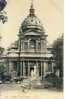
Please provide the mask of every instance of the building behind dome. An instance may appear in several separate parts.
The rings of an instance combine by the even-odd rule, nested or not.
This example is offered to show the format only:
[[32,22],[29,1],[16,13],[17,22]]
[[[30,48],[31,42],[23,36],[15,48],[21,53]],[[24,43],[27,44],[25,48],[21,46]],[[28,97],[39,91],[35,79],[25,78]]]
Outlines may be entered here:
[[45,30],[37,16],[35,15],[35,11],[33,5],[33,3],[32,3],[29,11],[29,15],[25,18],[20,27],[19,32],[18,38],[19,38],[17,42],[15,44],[14,43],[12,47],[8,49],[8,53],[6,59],[8,60],[7,64],[8,62],[8,71],[10,74],[14,71],[16,71],[17,76],[28,77],[32,76],[31,75],[31,71],[33,70],[34,72],[34,68],[36,65],[37,72],[39,76],[39,77],[43,77],[47,72],[53,72],[53,70],[54,62],[53,57],[50,51],[48,51],[47,44],[47,36]]

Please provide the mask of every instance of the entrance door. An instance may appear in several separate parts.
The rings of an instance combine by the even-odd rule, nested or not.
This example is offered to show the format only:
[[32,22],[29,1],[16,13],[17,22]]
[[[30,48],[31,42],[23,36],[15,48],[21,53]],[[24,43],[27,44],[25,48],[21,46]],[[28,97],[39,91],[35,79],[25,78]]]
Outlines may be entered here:
[[31,77],[31,72],[34,71],[34,64],[32,63],[30,63],[30,75]]
[[36,66],[36,62],[34,61],[30,61],[30,77],[31,75],[31,71],[34,71],[34,66]]

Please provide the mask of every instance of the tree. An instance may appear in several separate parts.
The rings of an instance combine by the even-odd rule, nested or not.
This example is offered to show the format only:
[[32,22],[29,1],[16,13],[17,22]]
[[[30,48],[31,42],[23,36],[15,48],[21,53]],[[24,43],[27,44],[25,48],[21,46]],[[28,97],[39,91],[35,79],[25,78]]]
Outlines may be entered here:
[[4,73],[6,71],[6,67],[2,64],[0,64],[0,73]]
[[1,20],[3,24],[8,21],[7,20],[6,12],[3,11],[7,3],[6,0],[0,0],[0,22]]
[[4,50],[4,48],[0,47],[0,56],[3,54]]
[[[7,20],[6,12],[3,11],[7,3],[6,0],[0,0],[0,22],[1,20],[3,24],[8,21]],[[0,62],[0,73],[4,72],[5,68],[2,62],[2,64],[1,64]],[[3,53],[4,49],[4,47],[3,49],[0,45],[0,58]],[[0,38],[1,40],[1,35]]]
[[10,45],[8,49],[7,50],[9,51],[13,49],[16,50],[18,50],[18,40],[16,41]]
[[7,3],[6,0],[0,0],[0,11],[2,11],[5,7]]
[[54,59],[56,63],[55,70],[59,70],[60,71],[60,75],[62,78],[63,74],[63,36],[59,38],[55,41],[54,41],[52,49],[52,54],[53,52]]
[[0,0],[0,11],[2,11],[5,7],[7,3],[6,0]]

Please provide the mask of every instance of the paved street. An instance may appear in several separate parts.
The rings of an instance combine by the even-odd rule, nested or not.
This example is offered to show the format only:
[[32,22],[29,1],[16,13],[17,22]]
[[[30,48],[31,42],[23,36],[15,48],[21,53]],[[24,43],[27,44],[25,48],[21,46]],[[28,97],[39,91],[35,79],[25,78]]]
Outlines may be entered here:
[[24,92],[23,92],[20,84],[7,84],[3,85],[0,85],[0,99],[63,99],[63,92],[54,91],[54,90],[43,89],[39,90],[35,89],[28,90]]

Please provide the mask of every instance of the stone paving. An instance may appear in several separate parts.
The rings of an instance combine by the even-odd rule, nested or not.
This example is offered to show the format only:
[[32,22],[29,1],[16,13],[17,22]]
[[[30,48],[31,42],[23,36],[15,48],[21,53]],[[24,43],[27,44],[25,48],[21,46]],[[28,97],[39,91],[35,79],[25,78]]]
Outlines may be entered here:
[[27,91],[23,92],[21,87],[20,84],[2,84],[4,85],[0,85],[0,99],[63,99],[63,92],[56,91],[52,90],[44,89],[36,90],[38,89],[25,90]]

